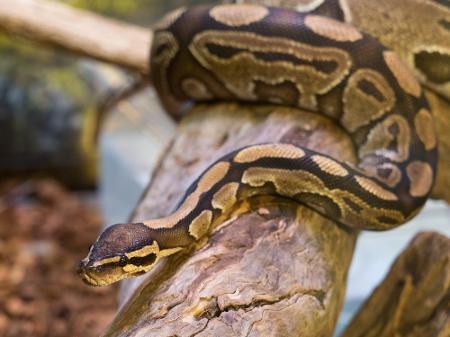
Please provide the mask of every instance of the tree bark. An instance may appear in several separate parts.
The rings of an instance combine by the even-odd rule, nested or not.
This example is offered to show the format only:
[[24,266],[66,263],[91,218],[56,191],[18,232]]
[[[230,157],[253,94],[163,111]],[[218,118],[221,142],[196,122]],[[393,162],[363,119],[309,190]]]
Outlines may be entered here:
[[[331,336],[344,298],[347,271],[351,260],[357,233],[341,227],[312,211],[289,200],[267,197],[249,200],[254,211],[239,215],[226,223],[193,251],[166,258],[154,272],[139,278],[126,281],[123,287],[122,308],[104,336],[284,336]],[[269,106],[255,107],[234,104],[198,105],[180,124],[176,137],[165,153],[149,187],[134,214],[133,221],[168,215],[188,186],[204,168],[223,154],[247,144],[274,141],[289,142],[309,147],[349,161],[354,161],[350,139],[329,120],[320,116],[291,108]]]
[[411,337],[434,336],[439,337],[450,336],[450,239],[443,235],[433,232],[425,232],[417,235],[406,250],[398,257],[387,276],[374,292],[355,317],[341,337],[377,337],[406,336]]
[[141,27],[106,18],[86,11],[75,9],[63,4],[44,0],[0,0],[0,28],[9,33],[20,35],[53,46],[63,48],[76,53],[129,68],[142,73],[148,73],[148,66],[149,52],[152,39],[152,32]]

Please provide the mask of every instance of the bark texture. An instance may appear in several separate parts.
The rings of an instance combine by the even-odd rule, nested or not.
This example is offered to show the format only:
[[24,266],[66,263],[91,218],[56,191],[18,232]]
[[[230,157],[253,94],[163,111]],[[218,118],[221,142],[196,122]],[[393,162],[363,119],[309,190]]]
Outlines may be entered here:
[[387,276],[374,292],[353,320],[341,337],[387,337],[396,336],[421,337],[426,336],[443,337],[450,336],[450,239],[435,232],[425,232],[417,235],[406,250],[398,257]]
[[39,42],[66,49],[73,52],[136,70],[142,73],[148,73],[148,61],[150,45],[152,40],[152,35],[151,31],[135,25],[124,23],[70,7],[66,5],[52,1],[40,0],[0,0],[0,28],[9,33],[21,35]]
[[[331,336],[344,298],[346,276],[353,252],[356,233],[340,227],[316,213],[289,200],[265,197],[249,200],[253,211],[238,216],[222,225],[209,239],[199,244],[195,251],[169,257],[152,273],[124,283],[120,311],[104,336],[312,336]],[[269,106],[255,108],[247,105],[219,104],[197,106],[180,125],[176,137],[164,155],[149,187],[133,216],[133,221],[164,216],[170,213],[188,186],[204,168],[223,154],[247,144],[274,141],[289,142],[309,147],[353,162],[352,146],[347,136],[330,121],[317,115],[288,108]]]

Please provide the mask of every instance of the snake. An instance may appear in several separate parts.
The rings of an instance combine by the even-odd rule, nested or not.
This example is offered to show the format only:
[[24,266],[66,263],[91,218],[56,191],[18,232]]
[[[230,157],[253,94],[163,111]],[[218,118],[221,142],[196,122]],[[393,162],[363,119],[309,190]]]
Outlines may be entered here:
[[121,223],[107,227],[91,247],[87,257],[80,262],[78,271],[85,282],[95,286],[106,285],[128,277],[141,275],[152,269],[162,257],[174,254],[199,242],[229,217],[236,205],[248,198],[261,195],[272,195],[294,200],[346,227],[358,230],[387,230],[405,223],[415,216],[427,200],[436,173],[437,141],[430,109],[421,86],[412,72],[395,53],[367,34],[348,24],[317,14],[254,4],[223,4],[212,6],[198,6],[178,9],[168,14],[155,26],[150,60],[152,82],[164,107],[175,114],[188,109],[193,103],[231,101],[256,104],[283,105],[321,114],[333,120],[351,136],[358,158],[357,163],[349,163],[307,148],[287,143],[252,144],[228,153],[211,164],[190,186],[173,212],[166,217],[134,223]]

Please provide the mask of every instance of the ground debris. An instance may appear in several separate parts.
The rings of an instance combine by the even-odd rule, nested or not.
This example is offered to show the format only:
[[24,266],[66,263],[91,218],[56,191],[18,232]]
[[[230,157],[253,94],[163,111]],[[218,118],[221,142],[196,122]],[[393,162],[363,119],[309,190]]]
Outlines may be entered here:
[[89,246],[97,235],[101,225],[101,219],[94,207],[83,201],[80,197],[65,190],[61,185],[51,180],[34,180],[23,182],[8,182],[0,185],[0,336],[8,337],[41,336],[51,337],[64,336],[99,336],[115,313],[117,287],[93,288],[84,285],[74,271],[77,261],[85,255]]

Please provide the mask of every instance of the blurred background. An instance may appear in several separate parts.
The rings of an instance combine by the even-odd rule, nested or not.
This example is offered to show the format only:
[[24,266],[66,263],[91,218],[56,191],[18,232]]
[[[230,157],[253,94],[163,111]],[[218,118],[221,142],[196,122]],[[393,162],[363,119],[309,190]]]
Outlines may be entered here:
[[[74,271],[76,263],[86,255],[89,246],[95,239],[104,223],[124,221],[149,179],[151,168],[161,149],[174,132],[174,123],[158,106],[151,90],[144,87],[147,81],[141,76],[118,67],[43,46],[23,38],[0,33],[0,337],[22,336],[99,336],[116,312],[118,286],[94,289],[82,283]],[[149,28],[154,21],[173,8],[203,1],[167,0],[67,0],[62,3]],[[125,165],[125,153],[131,153],[140,171],[136,177]],[[107,193],[121,191],[119,199],[106,197]],[[132,100],[126,99],[126,92],[135,93]]]
[[[175,132],[175,122],[162,111],[154,93],[142,76],[124,69],[42,46],[24,39],[0,33],[0,336],[99,336],[114,315],[118,290],[116,286],[94,289],[82,284],[73,269],[77,261],[82,258],[104,224],[121,222],[126,220],[150,179],[150,174],[159,156]],[[361,233],[350,272],[346,303],[339,322],[339,331],[387,272],[390,264],[417,231],[431,229],[450,235],[450,208],[442,202],[429,202],[424,210],[412,223],[387,233]],[[169,10],[189,4],[209,2],[198,0],[69,0],[60,2],[147,27]]]

